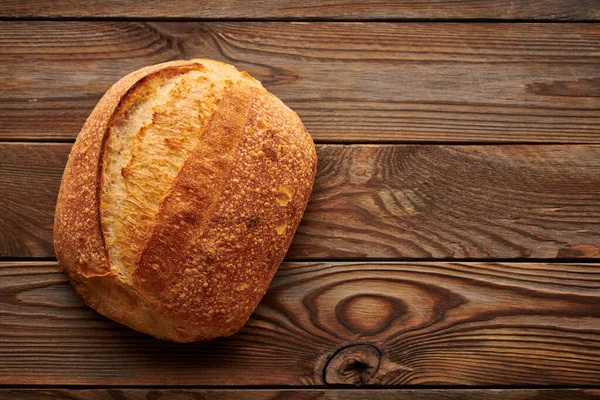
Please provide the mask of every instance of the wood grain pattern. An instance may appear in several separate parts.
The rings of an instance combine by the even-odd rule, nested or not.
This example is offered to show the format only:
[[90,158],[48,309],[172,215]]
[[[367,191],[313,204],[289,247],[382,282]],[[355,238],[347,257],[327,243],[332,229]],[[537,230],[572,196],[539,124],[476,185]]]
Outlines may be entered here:
[[63,170],[68,158],[68,151],[72,145],[56,144],[45,144],[41,146],[32,146],[25,144],[5,144],[0,145],[0,257],[43,257],[54,254],[52,242],[53,214]]
[[[209,385],[319,385],[344,382],[328,382],[331,370],[340,369],[350,378],[345,383],[362,385],[572,385],[600,385],[600,264],[530,263],[450,263],[432,262],[410,263],[303,263],[283,263],[266,295],[246,326],[234,336],[209,342],[183,345],[156,340],[105,319],[84,305],[55,263],[0,263],[0,384],[77,385]],[[370,368],[374,372],[365,380],[352,379]]]
[[[600,31],[595,24],[381,23],[313,23],[169,22],[153,23],[131,22],[67,22],[14,21],[0,23],[0,72],[5,79],[0,91],[0,139],[62,139],[75,137],[100,96],[115,82],[127,73],[147,65],[174,59],[204,57],[231,63],[251,73],[298,113],[317,142],[365,142],[392,141],[600,143]],[[456,6],[457,2],[436,2],[436,8],[443,4]],[[502,6],[494,5],[490,10],[501,10]]]
[[600,257],[600,202],[600,146],[420,146],[322,146],[319,150],[319,171],[311,202],[295,240],[291,255],[307,257],[370,257],[459,258],[468,257],[495,258],[541,258]]
[[512,19],[561,20],[583,19],[587,20],[600,19],[600,12],[596,0],[498,0],[491,4],[486,0],[424,1],[371,0],[365,1],[328,1],[309,0],[298,3],[284,0],[270,0],[266,1],[252,0],[242,3],[231,0],[211,0],[197,1],[173,0],[166,2],[158,0],[137,0],[125,2],[114,0],[106,0],[94,1],[93,6],[84,1],[50,0],[3,0],[0,4],[0,16],[13,18],[58,17],[86,17],[173,18],[191,18],[214,19],[228,18],[245,19],[261,19],[278,18],[299,20],[306,19],[326,19],[339,20],[368,19]]
[[[435,145],[318,145],[319,164],[313,194],[288,254],[288,259],[330,258],[346,259],[371,258],[600,258],[600,145],[543,145],[459,146]],[[0,201],[0,254],[5,257],[52,257],[52,220],[60,179],[71,144],[3,143],[0,147],[0,187],[3,191]]]
[[333,400],[362,400],[370,398],[384,400],[479,400],[483,399],[494,400],[595,400],[600,399],[600,390],[594,389],[437,389],[373,389],[369,390],[361,389],[283,389],[279,390],[267,389],[238,389],[222,390],[200,389],[52,389],[0,389],[0,400],[124,400],[219,400],[223,399],[234,400],[310,400],[314,399]]

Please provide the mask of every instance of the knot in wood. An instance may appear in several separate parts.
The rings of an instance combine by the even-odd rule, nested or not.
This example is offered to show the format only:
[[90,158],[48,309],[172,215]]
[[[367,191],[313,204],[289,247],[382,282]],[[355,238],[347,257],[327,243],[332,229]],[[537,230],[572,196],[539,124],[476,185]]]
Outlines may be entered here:
[[348,346],[335,353],[325,367],[324,378],[326,384],[343,385],[362,385],[368,382],[376,373],[379,367],[381,359],[381,353],[376,347],[366,344]]

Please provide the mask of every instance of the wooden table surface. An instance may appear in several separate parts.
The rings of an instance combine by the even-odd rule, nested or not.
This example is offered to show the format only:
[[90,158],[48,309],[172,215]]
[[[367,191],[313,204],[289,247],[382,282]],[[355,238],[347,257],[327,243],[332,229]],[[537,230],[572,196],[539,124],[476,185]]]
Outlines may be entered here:
[[[143,0],[4,0],[0,1],[0,369],[0,399],[315,399],[582,399],[600,399],[600,0],[319,1]],[[254,315],[238,334],[206,343],[178,344],[156,340],[108,320],[85,306],[57,265],[52,246],[53,212],[60,180],[71,145],[88,114],[109,86],[127,73],[152,63],[196,57],[223,60],[251,73],[299,114],[318,145],[319,167],[313,195],[289,253]]]

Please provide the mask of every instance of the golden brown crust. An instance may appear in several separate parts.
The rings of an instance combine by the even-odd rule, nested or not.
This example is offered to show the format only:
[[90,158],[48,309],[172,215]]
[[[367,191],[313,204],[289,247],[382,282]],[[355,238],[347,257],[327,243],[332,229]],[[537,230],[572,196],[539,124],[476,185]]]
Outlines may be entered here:
[[190,62],[175,61],[144,68],[128,75],[111,87],[99,102],[87,120],[72,149],[63,175],[55,213],[54,236],[54,245],[57,256],[63,267],[77,266],[77,273],[84,276],[105,275],[110,273],[106,257],[98,209],[98,197],[99,183],[106,132],[114,114],[124,96],[147,76],[166,68],[189,64]]
[[[144,88],[147,75],[183,71],[191,65],[202,65],[203,59],[186,62],[174,62],[146,68],[129,75],[113,86],[102,99],[86,123],[72,151],[61,185],[55,220],[55,248],[60,263],[88,304],[110,318],[157,337],[185,342],[232,334],[244,324],[260,300],[290,244],[309,197],[316,168],[316,153],[311,139],[296,114],[259,86],[242,80],[230,84],[193,150],[183,164],[165,198],[160,200],[158,216],[129,282],[120,278],[104,246],[99,206],[99,188],[101,180],[103,151],[114,116],[144,100],[125,98],[132,88]],[[115,242],[120,247],[128,244]]]

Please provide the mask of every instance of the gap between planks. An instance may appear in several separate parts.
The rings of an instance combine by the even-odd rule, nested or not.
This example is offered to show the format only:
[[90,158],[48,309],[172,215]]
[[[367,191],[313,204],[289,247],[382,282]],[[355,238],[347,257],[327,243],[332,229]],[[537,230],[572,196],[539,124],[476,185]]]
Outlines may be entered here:
[[[513,264],[526,263],[534,263],[557,264],[569,263],[588,264],[596,264],[600,263],[600,259],[580,258],[417,258],[399,257],[391,258],[379,257],[339,258],[332,257],[328,258],[286,258],[281,262],[306,263],[310,264],[327,262],[346,263],[385,263],[404,262],[435,263],[439,262],[456,263],[484,262],[489,263],[509,263]],[[41,263],[58,262],[55,257],[0,257],[0,263]]]
[[[365,140],[363,141],[359,140],[345,141],[321,139],[315,138],[313,142],[317,145],[330,145],[343,146],[362,145],[366,146],[371,145],[421,145],[425,146],[429,145],[456,146],[518,146],[528,145],[549,146],[591,145],[599,144],[591,141],[560,142],[550,141],[524,141],[520,142],[514,141],[503,141],[499,140],[493,141],[477,141],[459,142],[453,141],[431,140],[410,141],[404,140],[377,140],[371,141]],[[75,144],[76,137],[70,138],[7,138],[0,137],[0,144],[19,144],[23,143],[44,144],[62,143],[69,144]]]
[[197,17],[125,17],[63,16],[24,16],[20,17],[0,15],[0,21],[13,22],[21,21],[42,22],[135,22],[194,22],[203,23],[220,22],[243,23],[284,22],[337,23],[390,23],[419,24],[423,23],[432,24],[454,23],[505,24],[580,24],[599,23],[598,19],[589,18],[567,19],[549,19],[515,18],[511,19],[489,18],[401,18],[394,17],[386,18],[349,18],[315,17],[297,18],[291,17],[247,18],[219,18]]

